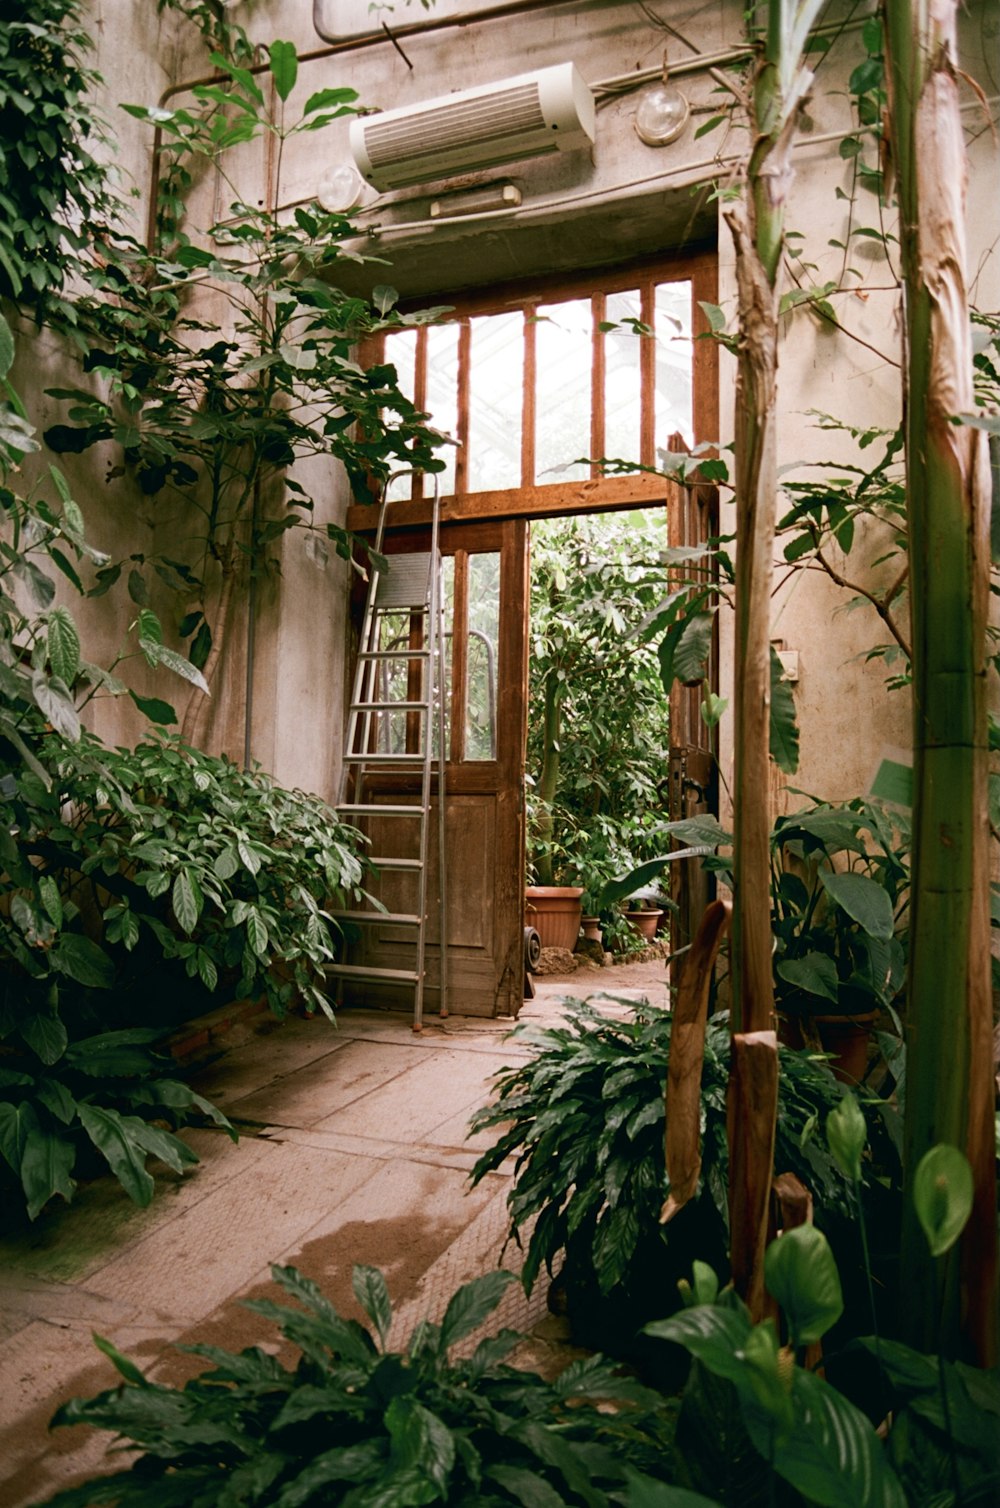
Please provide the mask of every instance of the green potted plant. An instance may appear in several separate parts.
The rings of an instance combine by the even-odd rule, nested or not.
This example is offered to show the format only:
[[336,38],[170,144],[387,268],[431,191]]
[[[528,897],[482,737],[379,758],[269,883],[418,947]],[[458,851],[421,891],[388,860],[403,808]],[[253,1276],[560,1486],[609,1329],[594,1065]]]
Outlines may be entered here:
[[527,755],[529,883],[526,920],[547,940],[545,913],[552,907],[562,914],[561,946],[572,947],[579,932],[581,909],[597,917],[599,897],[606,881],[650,852],[638,839],[658,818],[657,780],[669,750],[668,701],[661,682],[655,649],[639,637],[639,625],[662,591],[662,520],[642,517],[551,520],[533,529],[530,701]]

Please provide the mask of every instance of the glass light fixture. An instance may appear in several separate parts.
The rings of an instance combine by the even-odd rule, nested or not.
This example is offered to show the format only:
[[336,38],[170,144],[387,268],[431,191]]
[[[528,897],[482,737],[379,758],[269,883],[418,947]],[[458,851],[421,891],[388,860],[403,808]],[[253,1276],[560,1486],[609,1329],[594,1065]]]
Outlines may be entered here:
[[317,186],[316,196],[321,207],[329,213],[346,213],[357,206],[361,198],[365,185],[361,175],[353,165],[345,163],[335,163],[324,172]]
[[690,113],[690,105],[685,95],[674,85],[666,79],[642,92],[633,120],[634,127],[639,138],[648,146],[657,147],[666,145],[678,138],[686,126]]

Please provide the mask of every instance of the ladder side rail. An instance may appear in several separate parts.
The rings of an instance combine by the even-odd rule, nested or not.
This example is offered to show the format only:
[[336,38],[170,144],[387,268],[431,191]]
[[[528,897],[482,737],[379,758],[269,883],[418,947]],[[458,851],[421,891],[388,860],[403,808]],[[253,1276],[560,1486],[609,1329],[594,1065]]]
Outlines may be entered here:
[[438,545],[439,505],[439,479],[436,475],[432,535],[432,548],[435,552],[436,610],[436,674],[438,745],[438,821],[437,826],[439,890],[439,1016],[448,1017],[447,898],[446,825],[446,769],[447,765],[445,699],[447,681],[445,657],[446,649],[445,616],[441,578],[441,560]]

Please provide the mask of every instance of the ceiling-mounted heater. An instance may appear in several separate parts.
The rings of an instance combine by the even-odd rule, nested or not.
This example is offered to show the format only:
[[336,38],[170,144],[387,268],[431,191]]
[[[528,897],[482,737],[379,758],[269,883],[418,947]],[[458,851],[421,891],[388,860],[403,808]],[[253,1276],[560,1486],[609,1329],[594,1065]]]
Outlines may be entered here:
[[361,174],[379,190],[393,190],[465,172],[491,168],[519,159],[590,147],[595,137],[595,97],[573,63],[564,63],[538,71],[352,121],[349,144]]

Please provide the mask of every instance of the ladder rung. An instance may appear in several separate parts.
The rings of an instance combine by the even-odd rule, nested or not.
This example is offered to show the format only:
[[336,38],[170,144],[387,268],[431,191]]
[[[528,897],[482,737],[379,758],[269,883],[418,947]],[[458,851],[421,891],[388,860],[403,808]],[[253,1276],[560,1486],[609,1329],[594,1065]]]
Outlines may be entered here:
[[370,803],[346,803],[338,805],[337,810],[339,814],[356,814],[386,816],[397,816],[424,817],[423,808],[419,805],[397,805]]
[[342,910],[336,910],[328,913],[336,918],[366,923],[381,923],[399,925],[418,925],[421,919],[419,915],[411,914],[380,912],[365,912]]
[[416,971],[386,968],[367,968],[361,965],[327,964],[324,971],[327,976],[365,980],[376,982],[383,981],[405,983],[417,983],[419,976]]
[[408,712],[427,709],[431,704],[427,701],[398,701],[360,701],[351,703],[351,710]]
[[424,754],[408,754],[349,752],[344,755],[344,764],[372,764],[376,763],[402,765],[422,765],[424,761]]
[[418,872],[424,867],[420,859],[397,858],[388,856],[379,857],[371,856],[368,861],[374,866],[381,869]]
[[408,649],[406,650],[386,650],[364,651],[359,652],[358,659],[367,661],[380,660],[430,659],[430,651],[425,649]]

